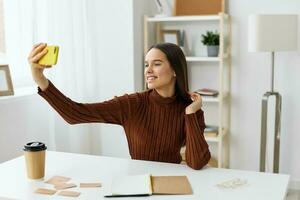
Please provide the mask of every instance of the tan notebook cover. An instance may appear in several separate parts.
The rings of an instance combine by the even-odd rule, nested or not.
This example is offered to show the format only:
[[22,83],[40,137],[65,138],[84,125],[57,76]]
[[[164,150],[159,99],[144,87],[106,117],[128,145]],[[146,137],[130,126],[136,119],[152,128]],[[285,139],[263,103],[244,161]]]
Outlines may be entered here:
[[190,184],[186,176],[151,176],[152,190],[152,194],[158,194],[163,195],[161,194],[170,195],[182,195],[193,194],[193,192]]

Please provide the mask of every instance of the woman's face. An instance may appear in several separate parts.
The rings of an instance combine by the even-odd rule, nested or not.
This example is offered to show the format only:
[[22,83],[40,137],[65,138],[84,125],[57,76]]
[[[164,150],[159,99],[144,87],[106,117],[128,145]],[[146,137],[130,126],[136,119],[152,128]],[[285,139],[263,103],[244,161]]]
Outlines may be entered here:
[[174,88],[176,79],[174,70],[171,67],[169,61],[168,61],[166,56],[161,50],[154,48],[153,48],[146,54],[145,61],[145,71],[144,69],[145,80],[149,89],[166,90]]

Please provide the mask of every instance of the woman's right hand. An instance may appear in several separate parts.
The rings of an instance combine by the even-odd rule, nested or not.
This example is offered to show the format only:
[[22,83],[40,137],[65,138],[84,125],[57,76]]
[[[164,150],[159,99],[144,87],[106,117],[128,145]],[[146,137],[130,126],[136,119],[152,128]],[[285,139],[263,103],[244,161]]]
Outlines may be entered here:
[[38,61],[47,53],[47,49],[46,48],[47,44],[45,43],[38,43],[40,44],[35,44],[28,57],[28,61],[31,66],[31,70],[33,79],[36,83],[43,91],[48,87],[49,83],[48,79],[43,75],[44,68],[48,68],[52,66],[46,66],[38,64]]

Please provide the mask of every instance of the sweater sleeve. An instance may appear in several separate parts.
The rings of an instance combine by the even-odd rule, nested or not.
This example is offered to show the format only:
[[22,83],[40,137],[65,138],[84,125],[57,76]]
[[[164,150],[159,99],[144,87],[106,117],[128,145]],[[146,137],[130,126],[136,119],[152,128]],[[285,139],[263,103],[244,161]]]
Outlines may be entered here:
[[204,111],[200,110],[195,113],[185,115],[185,120],[186,142],[186,151],[185,153],[187,165],[194,169],[200,169],[206,165],[210,159],[211,155],[209,150],[208,145],[203,134],[205,127],[204,117],[203,112]]
[[44,98],[60,115],[62,118],[70,124],[86,123],[97,122],[117,124],[122,125],[128,117],[130,110],[129,95],[125,95],[120,97],[116,97],[113,99],[99,103],[78,103],[73,101],[60,92],[49,80],[49,85],[45,91],[43,91],[38,87],[38,94]]

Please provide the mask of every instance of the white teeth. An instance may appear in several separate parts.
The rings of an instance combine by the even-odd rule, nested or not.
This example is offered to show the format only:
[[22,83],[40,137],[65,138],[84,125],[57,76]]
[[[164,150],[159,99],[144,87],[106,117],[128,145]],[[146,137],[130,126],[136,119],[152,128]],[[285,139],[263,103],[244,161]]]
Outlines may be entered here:
[[157,78],[155,77],[150,76],[152,77],[147,77],[147,80],[153,80]]

